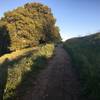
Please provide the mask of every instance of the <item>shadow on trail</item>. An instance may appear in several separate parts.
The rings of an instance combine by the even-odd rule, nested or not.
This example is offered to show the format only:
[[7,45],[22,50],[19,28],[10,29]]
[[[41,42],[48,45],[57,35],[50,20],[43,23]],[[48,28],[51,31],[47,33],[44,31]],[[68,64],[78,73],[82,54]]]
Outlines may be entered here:
[[32,61],[35,63],[32,64],[31,69],[30,71],[25,73],[26,74],[23,74],[21,83],[17,86],[16,90],[16,94],[14,98],[12,99],[17,100],[22,100],[23,96],[28,93],[30,92],[31,88],[33,88],[35,85],[36,84],[35,81],[37,77],[37,76],[41,70],[45,68],[47,64],[47,58],[44,56],[39,56],[34,60]]

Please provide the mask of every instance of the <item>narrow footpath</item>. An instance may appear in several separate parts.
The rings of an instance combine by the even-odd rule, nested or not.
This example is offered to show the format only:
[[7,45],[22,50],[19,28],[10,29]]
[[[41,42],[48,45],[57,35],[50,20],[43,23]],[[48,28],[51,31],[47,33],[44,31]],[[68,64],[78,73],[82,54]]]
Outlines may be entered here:
[[53,58],[49,61],[48,67],[45,68],[47,69],[45,69],[39,74],[35,83],[37,84],[33,87],[31,89],[23,98],[20,99],[23,100],[79,100],[79,95],[80,91],[79,89],[80,85],[78,80],[77,77],[77,76],[74,71],[70,62],[70,59],[67,53],[62,47],[62,46],[58,45],[60,46],[56,47],[55,54]]

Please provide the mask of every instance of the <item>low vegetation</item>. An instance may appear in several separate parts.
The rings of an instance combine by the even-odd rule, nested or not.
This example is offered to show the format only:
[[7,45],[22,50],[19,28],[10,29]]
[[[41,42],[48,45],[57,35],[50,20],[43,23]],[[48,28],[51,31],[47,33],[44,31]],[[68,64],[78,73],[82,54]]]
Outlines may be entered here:
[[[42,69],[46,67],[47,61],[48,59],[52,57],[54,50],[54,45],[52,44],[45,44],[47,45],[39,46],[38,50],[31,51],[28,53],[24,55],[23,54],[18,57],[18,58],[13,60],[5,59],[5,60],[0,66],[0,95],[1,97],[0,98],[3,98],[3,100],[15,100],[24,95],[25,95],[26,91],[27,93],[30,88],[31,90],[31,87],[35,84],[33,84],[35,79],[37,75]],[[16,54],[18,55],[17,52]],[[11,59],[11,56],[10,57]]]
[[100,33],[97,33],[89,36],[77,38],[70,39],[65,42],[64,44],[64,48],[67,50],[71,57],[73,66],[76,70],[77,74],[78,73],[81,84],[81,99],[79,100],[100,100]]

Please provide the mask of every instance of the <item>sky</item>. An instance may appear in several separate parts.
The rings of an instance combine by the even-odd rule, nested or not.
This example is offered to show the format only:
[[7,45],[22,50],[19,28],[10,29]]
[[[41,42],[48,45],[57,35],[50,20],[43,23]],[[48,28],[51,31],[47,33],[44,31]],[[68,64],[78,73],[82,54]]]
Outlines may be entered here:
[[60,33],[62,37],[63,41],[64,40],[74,37],[87,35],[100,31],[100,0],[0,0],[0,17],[2,17],[4,13],[5,12],[10,11],[29,2],[39,2],[45,5],[47,5],[51,8],[54,15],[57,21],[56,24],[60,29]]

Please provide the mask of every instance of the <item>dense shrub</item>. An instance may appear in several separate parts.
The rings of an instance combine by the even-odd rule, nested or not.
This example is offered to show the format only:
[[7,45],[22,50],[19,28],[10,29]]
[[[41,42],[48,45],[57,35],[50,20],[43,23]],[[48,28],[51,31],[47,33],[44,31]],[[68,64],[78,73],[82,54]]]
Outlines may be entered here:
[[[4,37],[3,40],[6,40],[6,36],[4,36],[5,33],[10,36],[10,43],[9,47],[11,51],[12,50],[20,49],[32,46],[38,45],[40,41],[48,42],[49,41],[55,42],[56,41],[60,41],[61,39],[59,32],[59,28],[55,26],[55,23],[56,21],[52,13],[50,8],[48,8],[48,6],[43,5],[39,3],[28,3],[23,6],[13,10],[14,11],[10,11],[6,13],[5,13],[3,18],[1,18],[0,23],[3,23],[0,26],[0,37],[2,34]],[[3,29],[3,27],[4,25],[6,29]],[[3,45],[2,42],[0,45]],[[7,32],[4,31],[7,30]]]

